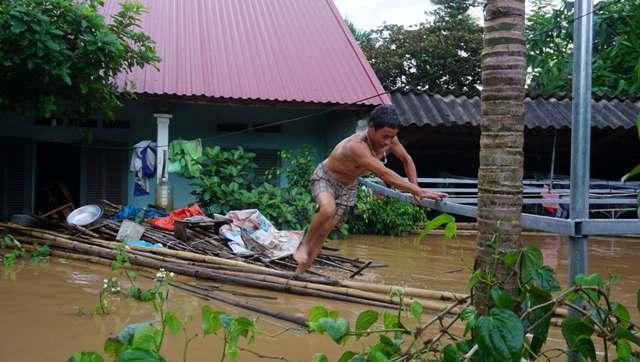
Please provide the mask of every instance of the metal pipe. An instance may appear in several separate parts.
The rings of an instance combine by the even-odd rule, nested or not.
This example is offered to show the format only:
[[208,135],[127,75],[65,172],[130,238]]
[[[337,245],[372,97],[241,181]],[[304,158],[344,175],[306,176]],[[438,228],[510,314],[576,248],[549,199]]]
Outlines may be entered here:
[[[570,173],[571,189],[570,218],[575,221],[587,220],[589,216],[589,202],[588,198],[590,174],[590,160],[592,71],[592,37],[593,27],[592,20],[593,0],[576,0],[574,4],[574,41],[572,90],[571,167]],[[582,234],[570,237],[569,252],[569,263],[568,280],[570,285],[574,285],[576,276],[587,272],[587,244],[588,238]],[[578,354],[574,352],[567,355],[567,360],[576,362],[580,359]]]
[[[593,4],[592,0],[580,0],[575,2],[574,23],[574,35],[572,111],[571,186],[570,219],[578,221],[588,219],[589,206],[588,198],[590,171],[591,104],[591,81],[592,73],[591,69],[592,57],[592,18]],[[573,284],[576,275],[587,272],[587,238],[578,235],[571,238],[569,261],[569,283]]]

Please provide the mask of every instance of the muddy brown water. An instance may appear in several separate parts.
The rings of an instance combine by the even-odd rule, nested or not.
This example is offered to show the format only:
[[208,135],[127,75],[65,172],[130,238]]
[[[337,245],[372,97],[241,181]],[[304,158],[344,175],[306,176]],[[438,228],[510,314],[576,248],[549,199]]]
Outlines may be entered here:
[[[22,262],[15,268],[0,267],[0,361],[30,362],[47,361],[65,361],[72,353],[80,351],[102,351],[104,339],[116,334],[127,324],[154,319],[152,307],[125,298],[111,300],[112,313],[105,316],[96,316],[92,314],[103,279],[111,275],[110,269],[103,266],[53,258],[46,264]],[[469,274],[467,267],[473,262],[475,236],[460,236],[457,241],[447,241],[437,234],[418,242],[412,237],[352,236],[343,240],[331,242],[331,246],[340,248],[340,254],[383,262],[389,267],[370,270],[359,279],[431,289],[465,292]],[[292,326],[274,319],[212,301],[206,301],[179,290],[171,289],[169,309],[181,317],[194,316],[188,328],[190,335],[200,332],[200,309],[206,304],[233,314],[254,317],[261,333],[250,349],[266,356],[281,356],[291,361],[311,361],[315,352],[323,352],[336,361],[342,351],[326,336],[308,335],[300,330],[285,330]],[[620,275],[620,281],[613,289],[614,300],[622,301],[632,312],[633,319],[639,319],[635,307],[636,290],[640,287],[640,239],[610,238],[594,238],[589,239],[589,272]],[[280,294],[260,290],[232,287],[237,290],[247,291],[278,298],[274,300],[243,298],[248,302],[275,310],[304,316],[311,307],[321,304],[341,312],[341,316],[354,321],[358,313],[368,307],[316,298]],[[566,285],[568,241],[557,236],[543,235],[526,235],[523,242],[537,245],[542,249],[546,264],[556,268],[561,283]],[[220,359],[221,340],[213,335],[205,338],[196,338],[189,348],[188,361],[211,361]],[[183,334],[176,337],[168,336],[163,347],[163,355],[170,361],[182,361]],[[265,361],[246,351],[241,351],[239,361]],[[553,344],[562,345],[560,331],[556,328],[550,335]],[[356,351],[362,347],[361,342],[351,341],[349,346]]]

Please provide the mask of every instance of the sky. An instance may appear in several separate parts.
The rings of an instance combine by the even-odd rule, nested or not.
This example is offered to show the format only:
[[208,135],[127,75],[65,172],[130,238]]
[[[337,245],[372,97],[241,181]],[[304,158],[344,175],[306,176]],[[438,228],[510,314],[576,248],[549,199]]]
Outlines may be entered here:
[[[422,21],[426,20],[425,12],[432,10],[434,7],[429,0],[333,0],[342,15],[352,21],[357,28],[367,30],[376,28],[384,23],[405,25],[406,26],[416,24]],[[479,9],[473,9],[472,14],[477,18],[481,15]]]

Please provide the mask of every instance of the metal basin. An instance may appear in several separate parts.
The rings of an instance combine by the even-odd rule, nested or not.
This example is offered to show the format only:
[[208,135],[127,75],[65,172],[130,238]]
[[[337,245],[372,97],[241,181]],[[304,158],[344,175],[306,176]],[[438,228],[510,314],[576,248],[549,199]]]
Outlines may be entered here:
[[86,205],[76,209],[67,216],[67,223],[72,225],[83,226],[89,225],[97,220],[101,217],[103,212],[102,208],[98,205],[90,204],[92,205]]

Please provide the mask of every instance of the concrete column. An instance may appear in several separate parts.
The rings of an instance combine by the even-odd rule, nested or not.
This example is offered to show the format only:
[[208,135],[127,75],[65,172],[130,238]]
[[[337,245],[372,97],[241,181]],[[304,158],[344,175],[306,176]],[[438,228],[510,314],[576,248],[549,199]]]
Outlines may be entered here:
[[163,156],[166,150],[168,158],[169,146],[169,126],[172,115],[170,114],[163,114],[154,114],[154,117],[156,117],[157,123],[157,138],[156,142],[157,146],[156,177],[157,182],[159,182],[162,175],[162,171],[165,160]]

